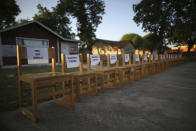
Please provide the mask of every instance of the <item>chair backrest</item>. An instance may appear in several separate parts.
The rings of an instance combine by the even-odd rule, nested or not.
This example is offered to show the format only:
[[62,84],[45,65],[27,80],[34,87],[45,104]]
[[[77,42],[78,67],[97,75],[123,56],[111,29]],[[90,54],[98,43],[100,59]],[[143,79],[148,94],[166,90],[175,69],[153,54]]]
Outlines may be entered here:
[[138,54],[134,54],[133,57],[133,64],[141,64],[140,59],[140,55]]
[[154,55],[152,53],[150,56],[150,60],[149,60],[152,64],[154,61]]
[[163,59],[163,55],[161,53],[159,56],[159,61],[161,61],[162,63]]
[[154,55],[155,59],[153,60],[158,61],[159,61],[159,55],[157,54]]
[[147,63],[148,62],[148,58],[147,54],[143,54],[142,57],[142,63]]
[[22,64],[22,60],[24,59],[28,61],[28,64],[38,64],[49,63],[49,59],[51,59],[52,65],[52,72],[56,72],[56,56],[55,49],[54,47],[50,48],[44,48],[28,47],[23,47],[18,45],[16,46],[17,54],[17,62],[18,74],[19,76],[22,75],[22,71],[21,68]]
[[108,54],[107,57],[107,68],[110,68],[111,66],[112,65],[116,65],[114,66],[119,67],[119,62],[118,58],[116,54]]
[[123,51],[122,56],[122,64],[123,66],[127,65],[131,65],[131,54],[129,53],[125,54]]
[[87,71],[92,71],[90,70],[94,67],[92,66],[96,67],[94,66],[99,66],[99,69],[103,69],[103,56],[98,54],[87,54]]
[[65,70],[65,68],[79,68],[79,72],[82,73],[83,71],[83,59],[82,54],[70,55],[66,55],[62,53],[61,54],[61,69],[63,73],[67,72]]

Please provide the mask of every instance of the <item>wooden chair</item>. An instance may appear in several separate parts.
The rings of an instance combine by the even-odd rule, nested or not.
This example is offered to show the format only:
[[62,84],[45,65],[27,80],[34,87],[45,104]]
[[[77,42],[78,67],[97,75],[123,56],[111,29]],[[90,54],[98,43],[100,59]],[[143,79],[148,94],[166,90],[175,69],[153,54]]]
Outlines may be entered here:
[[120,79],[120,83],[121,85],[125,83],[130,83],[132,79],[131,76],[133,70],[134,72],[134,67],[131,63],[131,54],[125,54],[123,51],[122,56],[122,66],[119,67]]
[[[27,59],[27,53],[28,55],[27,48],[25,47],[21,47],[17,45],[17,61],[18,73],[18,77],[19,101],[19,105],[20,111],[34,122],[38,121],[37,120],[38,115],[37,110],[37,100],[45,98],[52,97],[55,103],[68,108],[68,109],[72,109],[74,106],[72,97],[73,93],[72,80],[69,74],[65,74],[60,72],[56,72],[56,67],[55,62],[56,64],[55,48],[49,48],[48,51],[48,55],[52,62],[52,72],[37,73],[31,74],[23,74],[22,71],[22,61],[23,59]],[[32,95],[32,112],[29,111],[24,105],[24,93],[31,91]],[[64,81],[68,81],[70,82],[69,91],[67,91],[63,88],[57,90],[56,84],[58,83],[62,83]],[[66,101],[66,102],[57,98],[57,95],[64,95],[67,94],[71,97]],[[49,88],[53,90],[41,93],[42,89],[46,89],[44,88]],[[23,83],[27,83],[31,87],[29,88],[25,87]]]
[[164,62],[163,55],[161,54],[159,54],[159,72],[165,71],[164,70]]
[[148,76],[149,68],[150,65],[149,64],[147,54],[143,54],[142,57],[142,77],[147,77]]
[[98,75],[98,79],[100,82],[100,88],[98,90],[99,92],[104,93],[104,89],[107,88],[115,88],[117,86],[116,81],[117,77],[116,79],[116,69],[114,68],[110,68],[109,64],[110,58],[108,54],[106,59],[107,63],[107,67],[104,67],[104,60],[103,55],[99,55],[98,53],[99,58],[100,56],[100,61],[98,66],[100,67],[96,68],[92,68],[91,62],[92,60],[92,56],[94,55],[87,54],[87,59],[88,71],[90,72],[94,72]]
[[155,67],[154,60],[154,56],[155,55],[151,54],[149,60],[149,74],[151,75],[155,73]]
[[154,54],[154,73],[158,73],[160,71],[160,67],[159,56],[157,53],[155,56]]
[[133,55],[133,59],[134,73],[134,80],[137,80],[142,78],[142,67],[141,63],[140,56],[139,54],[135,54]]
[[[115,86],[114,87],[122,85],[121,84],[121,78],[122,78],[119,68],[120,70],[119,65],[119,58],[117,57],[119,57],[117,53],[117,55],[115,54],[108,54],[107,57],[107,69],[112,70],[110,69],[115,70],[115,76],[111,79],[115,80]],[[112,62],[113,57],[114,58],[116,58],[116,60]]]
[[173,61],[172,54],[169,54],[168,57],[168,66],[170,69],[173,65]]
[[[65,66],[66,64],[67,68],[73,68],[68,66],[68,60],[71,61],[72,61],[71,58],[75,58],[72,60],[76,61],[78,60],[79,65],[73,66],[78,67],[79,67],[79,72],[70,72],[70,73],[72,76],[75,83],[76,90],[74,100],[75,102],[80,101],[80,94],[96,95],[97,93],[97,78],[96,73],[92,72],[84,72],[83,69],[83,58],[81,54],[79,55],[67,55],[61,54],[61,58],[62,72],[65,73]],[[76,58],[77,56],[78,58],[78,59]],[[66,60],[65,58],[66,56]]]
[[163,57],[163,70],[166,70],[167,68],[167,63],[166,54],[164,54]]

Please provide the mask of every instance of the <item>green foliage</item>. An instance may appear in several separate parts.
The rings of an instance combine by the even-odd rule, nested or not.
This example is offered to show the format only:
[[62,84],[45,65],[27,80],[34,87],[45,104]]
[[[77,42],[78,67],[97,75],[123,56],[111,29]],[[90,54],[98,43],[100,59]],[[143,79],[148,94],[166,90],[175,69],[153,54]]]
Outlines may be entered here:
[[140,35],[133,33],[129,33],[131,34],[127,34],[123,35],[121,39],[120,40],[120,41],[127,40],[131,40],[135,48],[137,49],[150,50],[152,52],[154,50],[161,50],[163,49],[163,45],[158,44],[158,42],[159,38],[155,35],[150,33],[146,35],[143,37],[140,36]]
[[71,22],[70,21],[70,20],[67,15],[68,14],[64,14],[60,13],[63,12],[55,7],[53,7],[52,11],[49,10],[45,7],[43,7],[39,4],[37,5],[38,13],[34,15],[33,19],[38,21],[47,26],[62,36],[66,38],[74,38],[75,36],[75,34],[71,32],[71,27],[69,26]]
[[101,22],[102,18],[102,16],[104,13],[104,8],[105,6],[103,1],[101,0],[60,0],[57,6],[57,10],[61,10],[62,15],[63,14],[66,14],[68,11],[70,15],[77,19],[77,27],[78,35],[81,41],[83,41],[86,43],[81,47],[85,48],[86,47],[90,52],[92,48],[92,46],[96,38],[95,34],[96,30],[96,29]]
[[121,41],[126,40],[130,40],[134,43],[133,44],[136,49],[142,49],[143,47],[143,39],[140,35],[133,33],[129,33],[131,34],[127,34],[123,35],[121,39],[119,40]]
[[15,16],[17,16],[20,12],[19,6],[17,5],[15,0],[1,0],[0,9],[0,29],[3,29],[7,27],[11,26],[15,24]]
[[133,9],[136,15],[135,15],[133,19],[138,25],[142,24],[142,29],[143,27],[144,31],[148,31],[152,33],[158,37],[159,39],[158,43],[162,45],[164,41],[163,40],[164,38],[168,38],[169,32],[171,27],[170,24],[171,23],[169,17],[170,17],[169,13],[169,4],[164,0],[158,0],[154,1],[150,0],[142,0],[139,4],[135,5],[133,5]]
[[144,45],[143,45],[145,49],[147,49],[151,51],[152,53],[152,51],[157,49],[161,47],[158,47],[158,42],[157,44],[158,39],[157,41],[158,38],[154,35],[150,33],[148,34],[143,37],[144,41]]
[[127,34],[123,35],[121,39],[120,40],[120,41],[127,40],[131,40],[136,36],[139,34],[131,33],[129,34]]
[[20,19],[17,21],[15,22],[18,24],[26,23],[27,22],[31,21],[31,20],[27,18],[28,19]]
[[176,2],[174,6],[174,7],[176,11],[176,15],[175,24],[172,29],[172,36],[170,40],[176,42],[177,44],[181,44],[185,43],[188,44],[189,50],[188,49],[189,53],[191,48],[196,42],[196,36],[193,35],[193,32],[196,32],[196,12],[195,8],[196,6],[196,2],[193,0],[184,0],[186,1]]
[[196,24],[195,26],[196,18],[196,12],[195,8],[196,6],[196,2],[193,0],[183,0],[179,1],[169,0],[142,0],[141,2],[135,5],[133,5],[133,9],[136,15],[134,16],[133,20],[139,25],[141,24],[144,31],[148,31],[155,35],[158,39],[158,47],[164,46],[170,42],[170,41],[178,43],[187,43],[191,46],[191,43],[195,43],[195,40],[192,39],[192,33],[196,31]]

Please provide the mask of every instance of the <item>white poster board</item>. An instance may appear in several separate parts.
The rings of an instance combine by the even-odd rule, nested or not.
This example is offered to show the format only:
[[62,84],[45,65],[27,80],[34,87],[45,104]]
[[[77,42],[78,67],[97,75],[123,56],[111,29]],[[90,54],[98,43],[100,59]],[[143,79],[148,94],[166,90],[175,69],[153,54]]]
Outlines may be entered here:
[[27,52],[28,64],[40,64],[49,63],[48,52],[48,48],[39,48],[31,47],[27,47]]
[[154,60],[158,60],[158,55],[156,55],[156,59]]
[[90,55],[90,59],[91,63],[92,66],[97,65],[99,64],[100,60],[100,55],[96,54],[98,55]]
[[140,61],[139,56],[139,54],[135,54],[135,61],[138,62]]
[[151,55],[151,62],[153,59],[153,55]]
[[111,54],[110,57],[110,64],[115,64],[117,60],[117,56],[115,54]]
[[66,55],[66,60],[67,68],[70,68],[79,67],[79,55]]
[[125,62],[129,62],[129,54],[125,54]]
[[144,61],[147,61],[147,56],[148,55],[144,54]]

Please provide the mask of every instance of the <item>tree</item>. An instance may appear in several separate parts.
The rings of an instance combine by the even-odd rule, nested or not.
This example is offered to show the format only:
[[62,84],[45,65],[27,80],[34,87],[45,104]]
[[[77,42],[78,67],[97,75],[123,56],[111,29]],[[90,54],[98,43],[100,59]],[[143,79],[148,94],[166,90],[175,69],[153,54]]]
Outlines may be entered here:
[[121,37],[120,41],[129,40],[131,40],[139,34],[131,33],[130,34],[126,34]]
[[66,38],[74,38],[75,36],[75,34],[71,32],[71,27],[69,26],[71,22],[70,21],[70,20],[67,15],[68,14],[62,14],[60,10],[56,10],[58,9],[55,7],[53,7],[52,11],[49,10],[45,7],[43,7],[39,4],[37,5],[38,13],[34,15],[33,19],[38,21],[47,26],[62,36]]
[[131,40],[132,41],[135,48],[138,49],[143,49],[143,39],[140,35],[133,33],[129,33],[131,34],[127,34],[123,35],[121,39],[120,40],[120,41],[127,40]]
[[[170,41],[174,41],[178,43],[181,42],[185,42],[189,44],[190,45],[192,45],[188,43],[194,43],[192,39],[191,40],[192,35],[195,30],[196,26],[195,27],[196,18],[195,20],[196,9],[195,11],[196,4],[195,0],[185,0],[181,1],[173,0],[154,0],[156,1],[148,0],[142,0],[141,2],[135,5],[133,5],[133,9],[136,15],[134,16],[133,20],[139,25],[141,24],[144,31],[148,31],[158,38],[158,46],[163,46],[163,47],[170,43],[168,42]],[[181,33],[186,34],[186,36],[181,37]]]
[[103,1],[101,0],[60,0],[57,6],[57,10],[61,10],[63,15],[63,12],[65,15],[68,11],[70,14],[70,15],[77,19],[77,27],[78,35],[81,41],[83,41],[86,43],[81,47],[87,49],[90,51],[92,50],[92,46],[94,43],[96,39],[95,33],[96,31],[96,29],[101,22],[102,18],[102,16],[104,13],[104,8],[105,6]]
[[3,29],[10,26],[15,24],[15,16],[17,16],[20,12],[19,6],[17,5],[15,0],[1,0],[0,9],[0,29]]
[[159,39],[158,40],[157,43],[159,44],[156,46],[161,46],[168,43],[163,43],[166,41],[163,39],[167,39],[170,36],[171,32],[171,17],[170,19],[171,13],[170,7],[171,3],[170,0],[154,0],[156,1],[148,0],[142,0],[141,2],[136,5],[133,5],[133,9],[136,15],[134,16],[133,20],[139,25],[141,24],[144,31],[146,31],[150,32]]
[[18,24],[26,23],[27,22],[32,21],[28,18],[24,19],[23,17],[22,19],[20,19],[17,21],[15,22]]
[[196,32],[196,15],[195,17],[196,12],[195,8],[196,6],[196,2],[193,0],[184,0],[186,1],[176,2],[174,5],[175,11],[176,9],[175,16],[176,14],[175,24],[172,29],[172,36],[170,40],[171,40],[177,43],[178,44],[184,44],[184,43],[188,44],[188,52],[190,52],[190,50],[192,47],[196,42],[196,36],[194,36],[194,32]]
[[159,39],[157,37],[152,34],[148,33],[150,34],[148,34],[143,37],[144,43],[144,45],[143,45],[145,49],[147,49],[151,51],[151,53],[155,50],[161,47],[158,47],[157,39]]

